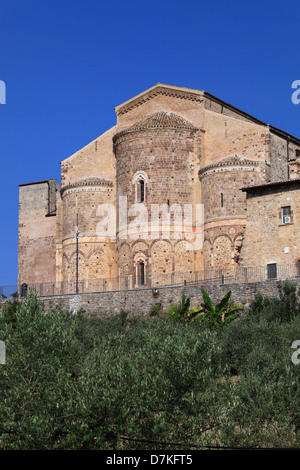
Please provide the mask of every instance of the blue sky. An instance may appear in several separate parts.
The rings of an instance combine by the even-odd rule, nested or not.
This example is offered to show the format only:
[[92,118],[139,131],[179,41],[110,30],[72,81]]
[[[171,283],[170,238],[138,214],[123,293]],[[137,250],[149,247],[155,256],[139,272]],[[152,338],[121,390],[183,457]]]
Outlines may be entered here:
[[1,201],[0,234],[0,285],[17,284],[18,212],[18,184],[52,178],[60,179],[60,162],[114,125],[116,120],[114,107],[159,82],[204,90],[272,125],[300,137],[300,105],[291,103],[292,82],[300,79],[299,46],[300,42],[300,4],[298,0],[242,0],[184,0],[137,1],[65,0],[0,0],[0,79],[6,83],[6,105],[0,104],[0,195]]

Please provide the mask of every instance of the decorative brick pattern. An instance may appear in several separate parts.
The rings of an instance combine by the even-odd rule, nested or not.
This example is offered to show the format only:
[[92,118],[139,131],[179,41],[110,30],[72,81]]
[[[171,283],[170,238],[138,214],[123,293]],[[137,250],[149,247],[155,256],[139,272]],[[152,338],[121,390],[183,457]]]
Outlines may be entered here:
[[[260,219],[262,231],[268,226],[273,238],[269,239],[269,234],[262,233],[262,240],[278,251],[278,260],[293,262],[297,261],[296,234],[290,229],[270,226],[273,219],[269,207],[272,201],[263,202],[260,210],[249,200],[247,206],[245,193],[240,188],[300,178],[300,140],[257,119],[204,91],[166,85],[160,83],[115,108],[117,124],[77,152],[61,162],[61,187],[54,179],[20,186],[19,237],[19,269],[22,273],[17,281],[27,283],[73,281],[76,276],[76,243],[75,234],[78,229],[83,235],[79,240],[79,279],[88,282],[123,276],[134,286],[138,286],[141,273],[146,284],[152,275],[158,282],[161,275],[236,268],[239,252],[236,248],[242,237],[243,242],[240,262],[253,263],[253,246],[258,247],[255,217]],[[195,212],[190,224],[183,217],[186,204],[204,204],[204,246],[187,248],[185,229],[191,234],[197,229]],[[97,212],[102,205],[110,206],[114,212],[116,232],[99,235],[99,227],[106,216]],[[282,256],[280,244],[285,236],[291,245],[289,257]],[[259,263],[270,258],[265,256],[260,246],[257,250],[262,254]],[[120,206],[120,198],[126,198],[127,209]],[[125,231],[122,223],[124,215],[129,226]],[[149,223],[140,224],[142,213]],[[152,206],[157,205],[159,210],[153,215]],[[268,201],[265,196],[255,201]],[[270,217],[265,225],[263,217]],[[296,201],[293,216],[298,209]],[[183,224],[177,222],[182,216]]]

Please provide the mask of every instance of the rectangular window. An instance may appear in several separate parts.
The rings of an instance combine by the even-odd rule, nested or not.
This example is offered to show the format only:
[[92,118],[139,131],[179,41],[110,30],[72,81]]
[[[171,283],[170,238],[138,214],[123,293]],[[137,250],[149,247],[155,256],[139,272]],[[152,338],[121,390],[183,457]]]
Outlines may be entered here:
[[267,265],[267,275],[268,279],[276,279],[277,277],[277,265],[276,263],[272,263]]
[[281,214],[282,224],[286,224],[291,223],[291,208],[290,206],[286,206],[281,208]]

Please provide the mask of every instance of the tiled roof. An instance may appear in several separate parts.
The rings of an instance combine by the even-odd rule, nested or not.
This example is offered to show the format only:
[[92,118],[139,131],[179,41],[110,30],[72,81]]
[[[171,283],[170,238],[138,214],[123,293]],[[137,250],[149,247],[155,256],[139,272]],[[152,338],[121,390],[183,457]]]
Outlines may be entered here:
[[211,169],[219,167],[234,166],[258,166],[259,162],[235,155],[235,156],[228,157],[221,160],[215,163],[213,163],[199,170],[199,175],[201,175],[207,171]]
[[195,131],[199,130],[198,128],[180,116],[171,112],[164,111],[160,111],[149,116],[139,121],[127,129],[124,130],[117,134],[118,136],[124,134],[141,130],[153,129],[168,128],[173,128],[187,130]]
[[264,184],[252,186],[241,188],[241,190],[245,192],[249,192],[253,190],[256,191],[254,190],[264,189],[282,186],[287,186],[293,184],[297,185],[298,186],[300,182],[300,178],[296,178],[294,179],[285,180],[281,181],[269,182]]
[[71,183],[61,188],[61,195],[66,190],[70,188],[76,187],[89,186],[113,186],[113,182],[102,177],[88,177]]

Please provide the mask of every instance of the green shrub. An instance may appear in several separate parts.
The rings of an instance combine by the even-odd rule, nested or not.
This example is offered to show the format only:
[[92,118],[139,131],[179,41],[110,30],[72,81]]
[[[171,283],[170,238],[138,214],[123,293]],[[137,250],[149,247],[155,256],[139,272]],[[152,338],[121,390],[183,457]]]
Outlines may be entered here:
[[161,315],[162,311],[162,304],[160,303],[156,303],[150,307],[149,313],[150,317],[157,316]]
[[198,320],[207,325],[211,327],[215,327],[222,328],[232,322],[236,318],[238,317],[238,310],[244,308],[242,304],[229,305],[230,300],[232,292],[228,291],[223,297],[219,303],[215,307],[207,292],[203,288],[201,289],[202,293],[204,302],[203,307],[204,307],[204,311],[203,315],[199,316]]
[[259,318],[264,318],[270,321],[288,322],[296,316],[299,316],[300,310],[299,291],[294,283],[287,281],[282,281],[277,283],[279,297],[272,297],[264,296],[260,293],[257,293],[254,299],[250,304],[249,315],[253,315]]
[[[127,311],[106,320],[80,312],[73,314],[60,307],[45,314],[43,304],[36,296],[29,294],[25,301],[16,306],[14,323],[4,316],[0,316],[0,339],[6,343],[6,365],[0,366],[0,449],[52,450],[59,449],[170,449],[164,444],[149,444],[122,440],[122,436],[146,441],[165,442],[180,442],[187,448],[208,445],[278,447],[297,446],[295,430],[300,424],[300,366],[292,363],[292,342],[300,337],[300,316],[292,315],[288,321],[273,320],[267,313],[268,303],[265,298],[261,305],[266,313],[260,317],[258,303],[261,299],[255,300],[253,312],[230,323],[227,328],[212,328],[199,322],[192,328],[186,328],[185,323],[158,316],[134,321],[127,328]],[[186,297],[181,305],[186,306]]]

